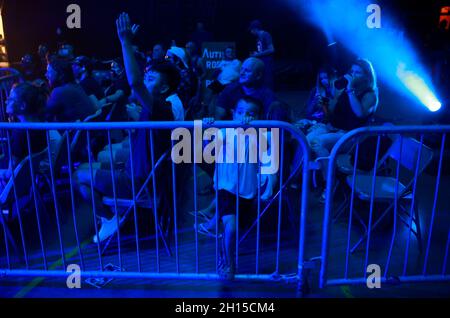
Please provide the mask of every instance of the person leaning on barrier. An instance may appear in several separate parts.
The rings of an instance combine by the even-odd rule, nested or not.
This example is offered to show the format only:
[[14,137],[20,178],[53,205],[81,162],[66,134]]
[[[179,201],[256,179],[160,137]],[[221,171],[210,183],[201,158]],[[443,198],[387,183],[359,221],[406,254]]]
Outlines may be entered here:
[[[6,102],[6,110],[9,122],[29,123],[32,122],[41,122],[43,112],[45,108],[47,96],[45,89],[33,85],[27,82],[14,85]],[[4,170],[0,170],[0,187],[3,188],[8,181],[12,174],[12,168],[16,166],[29,155],[27,136],[26,130],[10,130],[11,155],[10,166]],[[47,145],[46,131],[30,131],[30,144],[32,154],[39,153],[46,149]]]
[[[328,117],[328,124],[319,124],[314,126],[309,129],[307,137],[314,155],[318,158],[328,157],[332,149],[339,139],[343,137],[346,132],[362,127],[368,124],[371,116],[376,112],[378,105],[378,93],[376,75],[372,65],[370,61],[363,59],[358,59],[353,64],[349,73],[339,80],[339,84],[345,86],[339,89],[338,81],[335,82],[336,90],[336,94],[327,107]],[[321,163],[323,164],[321,170],[325,180],[327,175],[327,161]]]
[[[165,101],[170,90],[170,84],[178,74],[176,68],[169,63],[156,66],[147,71],[144,77],[140,69],[133,51],[131,25],[129,16],[123,12],[116,22],[118,34],[121,42],[124,59],[124,63],[129,84],[142,109],[140,113],[139,121],[173,121],[174,118],[170,104]],[[101,217],[101,227],[98,236],[94,236],[94,242],[102,242],[112,235],[117,231],[117,215],[102,204],[102,196],[113,197],[112,174],[110,169],[102,169],[102,164],[98,163],[93,166],[94,189],[91,189],[90,168],[87,164],[82,165],[75,173],[74,178],[78,190],[86,201],[91,201],[91,190],[94,192],[97,216]],[[133,160],[133,172],[131,168],[131,163],[129,159],[124,168],[115,170],[116,197],[128,199],[132,199],[132,187],[131,182],[133,173],[136,183],[136,189],[142,186],[151,169],[150,143],[148,130],[138,128],[131,136],[131,140]],[[171,149],[170,131],[154,130],[153,133],[155,162],[164,153]],[[173,192],[168,190],[171,182],[157,174],[158,183],[157,194],[161,205],[171,201],[170,196]]]
[[[218,216],[223,225],[224,239],[224,257],[221,261],[221,265],[219,275],[224,279],[230,280],[234,279],[235,272],[236,234],[236,195],[240,197],[239,203],[240,219],[244,223],[251,221],[250,215],[254,215],[249,210],[253,210],[253,202],[258,196],[258,184],[259,164],[250,162],[250,152],[255,149],[250,148],[254,146],[250,143],[249,138],[245,138],[245,147],[239,147],[239,152],[245,152],[237,154],[237,158],[245,157],[245,162],[233,163],[224,162],[216,164],[216,171],[214,179],[214,186],[218,193],[218,201],[212,201],[211,206],[217,206],[218,215],[214,215],[210,221],[200,224],[198,231],[203,234],[210,235],[214,235]],[[251,97],[243,97],[237,103],[233,113],[233,120],[246,125],[253,121],[261,118],[260,114],[263,108],[262,104],[257,100]],[[273,195],[277,185],[278,175],[277,173],[261,175],[261,200],[267,200]],[[226,137],[221,146],[227,149],[219,149],[219,156],[221,156],[227,151],[229,140],[227,142]],[[271,142],[270,131],[265,136],[267,139],[267,145],[266,154],[271,152]],[[238,153],[238,147],[236,142],[230,141],[234,148],[234,153]],[[212,118],[204,120],[206,124],[210,124],[215,120]],[[225,137],[225,130],[222,131]]]

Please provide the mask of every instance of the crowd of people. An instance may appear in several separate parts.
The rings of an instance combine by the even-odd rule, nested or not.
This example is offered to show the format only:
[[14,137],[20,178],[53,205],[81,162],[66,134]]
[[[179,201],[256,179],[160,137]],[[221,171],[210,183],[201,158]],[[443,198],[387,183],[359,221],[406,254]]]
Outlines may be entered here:
[[[210,96],[207,107],[201,106],[205,99],[202,86],[205,74],[202,60],[198,54],[199,42],[189,41],[184,48],[175,46],[166,48],[160,43],[154,45],[151,55],[142,54],[133,42],[139,27],[132,24],[127,14],[121,14],[117,21],[117,31],[123,55],[111,61],[108,80],[99,80],[95,73],[96,66],[93,60],[85,56],[74,56],[74,47],[68,44],[61,45],[56,53],[51,53],[45,45],[40,46],[38,60],[27,54],[22,61],[24,82],[14,85],[7,102],[6,111],[11,122],[81,122],[108,109],[108,121],[181,121],[205,118],[210,123],[215,120],[232,120],[246,123],[260,119],[292,122],[291,109],[274,93],[273,59],[275,48],[272,38],[259,21],[252,21],[248,30],[257,38],[255,50],[245,61],[239,61],[233,48],[228,47],[211,83],[207,89]],[[73,179],[79,194],[88,202],[94,197],[96,213],[100,218],[101,226],[98,234],[93,237],[94,242],[102,242],[117,231],[117,213],[102,203],[102,196],[113,196],[113,176],[117,197],[128,198],[132,196],[132,178],[138,190],[144,184],[152,168],[151,162],[169,150],[171,146],[170,133],[155,130],[151,136],[144,130],[137,130],[130,134],[125,133],[114,136],[111,147],[100,133],[97,137],[91,154],[78,156],[83,163],[75,170]],[[378,93],[375,72],[369,60],[357,59],[352,65],[348,74],[340,79],[332,68],[323,68],[318,72],[317,81],[308,101],[303,119],[298,127],[304,132],[316,157],[327,157],[335,143],[348,131],[368,124],[378,107]],[[236,217],[236,196],[240,197],[239,205],[246,210],[257,197],[258,164],[241,163],[237,166],[225,163],[217,166],[205,165],[201,167],[208,173],[218,192],[218,199],[202,212],[207,222],[201,224],[202,230],[211,230],[217,219],[223,224],[225,248],[222,272],[228,277],[234,276]],[[165,176],[171,167],[163,165],[159,174],[157,193],[160,211],[170,210],[173,203],[172,179]],[[28,155],[26,134],[18,130],[11,135],[13,159],[16,165]],[[47,147],[45,132],[36,132],[31,135],[32,152],[38,153]],[[275,175],[261,179],[264,198],[270,198],[277,184]],[[10,178],[12,166],[1,171],[0,178],[3,184]],[[92,154],[95,161],[91,168],[87,161]],[[55,144],[63,141],[55,134]],[[327,164],[322,164],[325,177]],[[155,141],[151,150],[150,139]],[[115,166],[111,171],[111,159]],[[216,174],[220,176],[219,181],[214,178]],[[241,178],[238,184],[237,171]]]

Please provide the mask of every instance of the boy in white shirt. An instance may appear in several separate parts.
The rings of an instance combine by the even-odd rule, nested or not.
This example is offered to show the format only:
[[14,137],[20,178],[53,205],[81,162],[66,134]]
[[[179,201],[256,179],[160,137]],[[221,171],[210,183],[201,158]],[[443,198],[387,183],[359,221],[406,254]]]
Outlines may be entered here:
[[[223,159],[223,164],[219,160],[217,165],[214,183],[218,193],[218,216],[222,221],[224,228],[225,261],[220,273],[225,279],[234,279],[235,267],[236,239],[236,206],[237,192],[239,189],[239,213],[247,214],[252,209],[254,200],[258,198],[258,186],[259,174],[262,168],[259,163],[260,161],[256,134],[253,136],[244,135],[240,138],[245,138],[245,142],[239,142],[239,138],[235,133],[233,140],[225,140],[222,145],[215,160]],[[245,97],[238,101],[236,108],[233,112],[233,120],[247,124],[251,121],[259,119],[259,115],[263,108],[260,102],[250,97]],[[261,174],[261,199],[265,200],[269,198],[273,195],[277,177],[277,171],[272,174]],[[260,150],[266,155],[271,149],[271,133],[260,134],[259,146],[265,143],[268,148]],[[234,147],[233,163],[228,163],[225,152],[232,148]]]

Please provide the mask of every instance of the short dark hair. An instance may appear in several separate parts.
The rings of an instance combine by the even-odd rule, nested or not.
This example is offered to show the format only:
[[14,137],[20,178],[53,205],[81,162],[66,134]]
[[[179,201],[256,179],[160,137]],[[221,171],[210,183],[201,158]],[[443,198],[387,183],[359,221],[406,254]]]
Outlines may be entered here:
[[172,94],[176,92],[179,86],[181,81],[181,77],[179,72],[175,65],[172,65],[174,64],[167,62],[163,62],[165,63],[161,63],[153,65],[149,70],[157,73],[161,75],[163,79],[169,87],[169,94]]
[[54,87],[57,87],[62,86],[69,83],[74,83],[75,79],[73,72],[71,63],[68,61],[59,58],[55,58],[50,59],[49,64],[57,74],[57,79],[53,84]]
[[244,101],[247,103],[255,105],[258,107],[258,113],[259,117],[263,112],[264,108],[264,106],[261,100],[258,99],[251,96],[245,95],[239,99],[235,106],[236,109],[237,107],[237,106],[240,101]]
[[40,87],[33,84],[29,82],[23,82],[21,83],[15,84],[12,88],[16,93],[19,100],[24,103],[26,107],[25,110],[26,114],[31,115],[38,116],[42,115],[45,109],[47,101],[48,96],[45,87]]
[[253,20],[250,24],[248,30],[251,31],[252,29],[256,29],[260,30],[262,29],[262,25],[261,21],[257,20]]

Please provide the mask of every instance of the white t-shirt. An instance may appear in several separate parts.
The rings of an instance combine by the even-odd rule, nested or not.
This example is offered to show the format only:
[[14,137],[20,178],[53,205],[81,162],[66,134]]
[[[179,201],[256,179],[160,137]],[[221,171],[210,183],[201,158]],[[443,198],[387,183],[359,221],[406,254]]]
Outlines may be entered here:
[[[218,190],[225,190],[236,195],[238,183],[238,175],[239,177],[239,197],[246,199],[253,199],[257,197],[258,193],[258,180],[260,171],[258,163],[250,163],[253,162],[259,162],[256,143],[254,145],[255,149],[252,150],[256,157],[250,159],[250,143],[249,138],[245,137],[245,149],[240,149],[240,153],[245,151],[245,163],[237,163],[238,160],[234,160],[235,163],[226,163],[226,145],[228,141],[225,136],[225,131],[221,130],[224,137],[223,150],[218,152],[220,157],[224,158],[224,163],[217,163],[217,174],[214,175],[215,188]],[[261,200],[269,200],[273,195],[277,184],[278,174],[274,173],[275,174],[261,174]],[[267,138],[267,152],[271,151],[271,134],[270,132],[266,134]],[[234,159],[238,158],[236,136],[234,144]]]
[[177,94],[173,94],[166,99],[167,102],[171,103],[172,107],[172,110],[175,122],[176,121],[184,121],[185,119],[185,114],[183,105],[181,100]]

